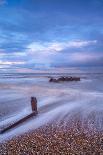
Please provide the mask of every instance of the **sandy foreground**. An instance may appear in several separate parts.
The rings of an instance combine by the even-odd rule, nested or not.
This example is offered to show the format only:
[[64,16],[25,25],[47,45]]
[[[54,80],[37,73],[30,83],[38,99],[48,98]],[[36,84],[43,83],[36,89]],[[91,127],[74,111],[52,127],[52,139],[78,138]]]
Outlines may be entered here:
[[63,120],[59,122],[54,121],[49,123],[30,132],[13,138],[11,140],[7,141],[4,143],[0,144],[0,155],[44,155],[48,154],[53,155],[103,155],[103,132],[96,129],[92,123],[92,127],[88,126],[88,122],[89,121],[85,120],[82,122],[80,117],[78,116],[79,117],[74,116],[65,121]]

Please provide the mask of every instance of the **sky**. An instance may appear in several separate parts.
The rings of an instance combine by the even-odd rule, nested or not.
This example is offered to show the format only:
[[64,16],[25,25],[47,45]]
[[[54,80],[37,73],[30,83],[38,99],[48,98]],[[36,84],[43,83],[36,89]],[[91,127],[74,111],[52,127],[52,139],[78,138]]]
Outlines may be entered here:
[[38,68],[52,68],[60,67],[58,68],[69,67],[99,67],[97,66],[103,67],[103,0],[0,0],[0,68],[29,68],[33,69]]

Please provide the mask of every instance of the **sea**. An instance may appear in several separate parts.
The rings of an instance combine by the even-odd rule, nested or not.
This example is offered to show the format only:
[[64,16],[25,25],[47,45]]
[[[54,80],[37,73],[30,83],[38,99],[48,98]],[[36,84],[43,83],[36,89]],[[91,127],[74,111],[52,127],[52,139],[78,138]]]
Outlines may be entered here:
[[[0,134],[0,143],[13,137],[33,130],[39,127],[44,125],[53,120],[58,122],[61,120],[68,120],[70,116],[76,113],[80,114],[83,120],[87,119],[89,128],[94,128],[99,131],[103,132],[103,70],[98,71],[98,69],[92,71],[92,72],[88,70],[79,72],[67,72],[63,73],[63,72],[59,73],[53,72],[45,73],[14,73],[4,72],[0,73],[0,130],[26,116],[32,112],[31,107],[31,97],[37,97],[38,114],[35,118],[31,118],[31,119],[3,134]],[[49,82],[50,78],[53,77],[57,78],[62,76],[74,76],[79,77],[82,79],[79,81],[65,82],[61,82],[57,83]],[[93,112],[93,118],[89,117]]]

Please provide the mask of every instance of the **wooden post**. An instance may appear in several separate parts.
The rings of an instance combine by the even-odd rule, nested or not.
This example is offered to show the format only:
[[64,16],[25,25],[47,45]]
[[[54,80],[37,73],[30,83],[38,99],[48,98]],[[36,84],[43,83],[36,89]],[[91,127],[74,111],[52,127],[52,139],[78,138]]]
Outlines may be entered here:
[[37,99],[35,97],[31,97],[31,101],[32,113],[28,115],[23,118],[12,124],[0,131],[1,135],[2,134],[11,129],[15,127],[21,123],[25,122],[26,120],[32,117],[37,115],[38,114],[37,107]]
[[34,112],[38,113],[37,110],[37,101],[36,97],[31,97],[31,104],[32,112]]

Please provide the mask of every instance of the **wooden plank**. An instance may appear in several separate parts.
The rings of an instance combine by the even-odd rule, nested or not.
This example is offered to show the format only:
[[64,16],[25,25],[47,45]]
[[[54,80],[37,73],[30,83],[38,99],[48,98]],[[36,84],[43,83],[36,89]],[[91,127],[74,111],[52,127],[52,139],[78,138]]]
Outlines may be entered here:
[[31,103],[32,113],[23,118],[16,122],[12,124],[0,131],[0,134],[2,134],[11,129],[22,123],[28,119],[32,117],[37,115],[38,114],[37,107],[37,101],[36,97],[31,97]]
[[28,119],[32,117],[38,115],[36,114],[38,113],[34,112],[30,114],[16,122],[6,128],[5,128],[2,130],[1,130],[0,134],[2,134],[11,129],[24,122]]

